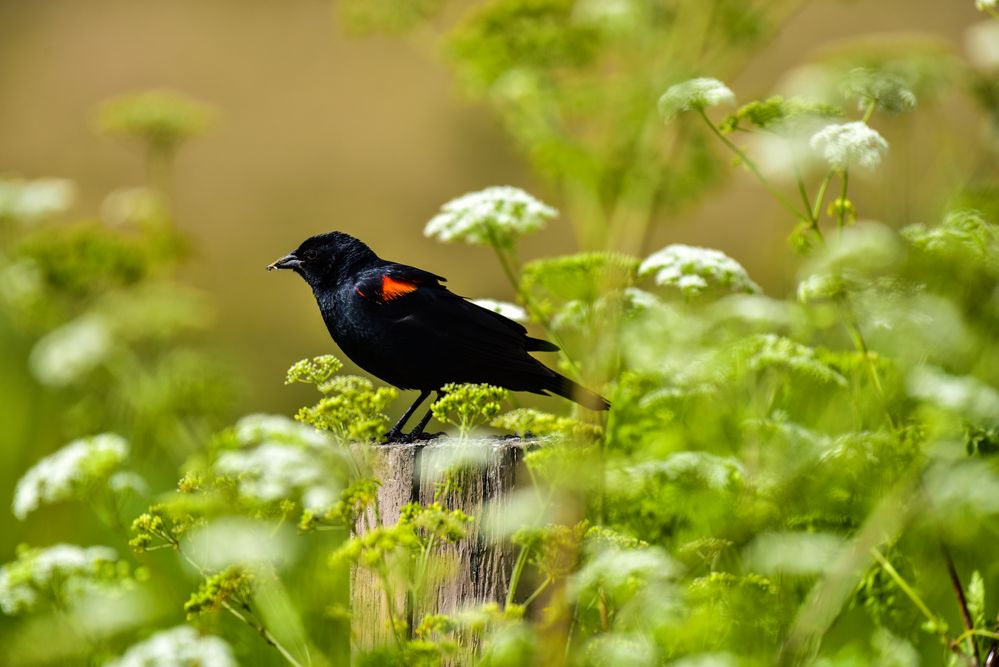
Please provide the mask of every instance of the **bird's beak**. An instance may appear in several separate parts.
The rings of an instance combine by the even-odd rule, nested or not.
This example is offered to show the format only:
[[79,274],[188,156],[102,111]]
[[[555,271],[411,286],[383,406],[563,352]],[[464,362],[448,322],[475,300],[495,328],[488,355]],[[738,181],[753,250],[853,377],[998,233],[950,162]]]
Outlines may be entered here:
[[294,253],[290,253],[274,262],[266,267],[269,272],[276,269],[295,269],[301,266],[302,262]]

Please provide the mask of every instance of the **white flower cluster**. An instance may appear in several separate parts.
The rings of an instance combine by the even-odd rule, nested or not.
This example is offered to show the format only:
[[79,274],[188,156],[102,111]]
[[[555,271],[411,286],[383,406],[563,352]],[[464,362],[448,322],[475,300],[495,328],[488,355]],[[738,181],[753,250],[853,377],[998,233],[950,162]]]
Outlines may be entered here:
[[728,487],[735,481],[745,477],[746,472],[741,463],[731,457],[723,457],[700,451],[683,451],[673,453],[662,459],[647,461],[630,466],[624,469],[625,478],[634,483],[642,483],[654,479],[672,482],[696,477],[712,489],[723,489]]
[[511,320],[519,322],[525,322],[528,318],[527,312],[520,306],[512,303],[490,299],[474,299],[472,303],[503,316]]
[[736,261],[718,250],[696,247],[680,244],[672,244],[652,254],[643,261],[638,270],[639,276],[655,275],[655,280],[658,285],[679,288],[686,296],[695,296],[710,288],[722,288],[735,292],[759,293],[762,289],[750,279],[745,269]]
[[129,448],[126,440],[120,436],[112,433],[106,433],[74,441],[47,457],[43,458],[25,473],[17,483],[12,506],[13,515],[22,520],[30,513],[42,505],[73,498],[90,484],[105,480],[117,469],[127,457]]
[[143,642],[133,645],[118,659],[108,663],[105,667],[236,667],[237,663],[227,642],[217,636],[203,635],[190,626],[182,625],[155,634]]
[[116,562],[117,554],[112,548],[102,546],[82,547],[66,544],[57,544],[43,549],[29,549],[20,553],[17,561],[0,566],[0,610],[7,614],[17,614],[33,610],[40,603],[54,594],[53,587],[57,586],[62,597],[77,597],[95,582],[93,578],[100,564]]
[[214,467],[219,474],[233,476],[237,480],[239,496],[254,502],[267,503],[301,496],[303,505],[307,509],[323,511],[329,508],[337,499],[337,489],[331,485],[329,471],[320,463],[315,452],[293,445],[275,442],[266,442],[254,448],[225,451],[217,458]]
[[112,339],[109,327],[102,319],[92,316],[83,316],[48,333],[36,343],[30,354],[29,364],[33,374],[43,384],[57,387],[66,386],[78,380],[94,369],[106,359],[111,351]]
[[867,169],[875,169],[880,163],[889,146],[886,140],[876,131],[863,122],[858,121],[842,124],[831,124],[815,133],[811,139],[810,145],[833,169],[844,170],[855,164]]
[[429,221],[424,230],[424,234],[443,242],[459,241],[475,245],[508,245],[515,237],[537,231],[549,220],[557,217],[558,213],[555,209],[543,203],[521,189],[508,186],[497,186],[464,195],[443,205],[440,213]]
[[[965,31],[965,47],[970,63],[976,67],[989,70],[999,69],[999,22],[992,20],[986,20],[971,26]],[[994,1],[990,11],[997,12],[997,5]]]
[[70,180],[47,178],[29,181],[18,179],[0,179],[0,219],[8,218],[27,223],[32,223],[51,217],[64,211],[72,205],[76,192],[75,186]]
[[721,81],[711,78],[695,78],[672,86],[661,96],[658,102],[659,111],[665,120],[671,120],[682,112],[727,104],[733,105],[737,102],[734,93]]
[[907,386],[909,394],[914,397],[937,405],[942,408],[962,415],[972,421],[990,426],[999,425],[999,391],[972,376],[957,376],[951,375],[937,368],[927,366],[914,370],[908,377]]
[[301,423],[284,416],[258,413],[244,416],[235,424],[235,434],[238,441],[243,445],[250,445],[268,441],[272,441],[309,446],[323,447],[331,444],[331,440],[321,431],[309,425]]

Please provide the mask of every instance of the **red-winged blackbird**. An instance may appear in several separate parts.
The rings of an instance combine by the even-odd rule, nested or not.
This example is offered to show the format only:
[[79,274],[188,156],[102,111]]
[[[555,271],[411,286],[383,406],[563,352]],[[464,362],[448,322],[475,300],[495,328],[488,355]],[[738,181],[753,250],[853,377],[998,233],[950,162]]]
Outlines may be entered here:
[[[595,410],[609,409],[607,400],[543,365],[527,353],[531,351],[557,351],[552,343],[527,336],[524,326],[448,291],[442,277],[414,267],[382,260],[366,244],[344,233],[332,232],[308,238],[293,252],[269,265],[267,269],[291,269],[303,277],[312,289],[331,336],[344,353],[361,368],[397,388],[420,390],[419,397],[385,436],[390,440],[402,437],[401,430],[418,406],[433,392],[438,392],[446,383],[485,383],[517,391],[560,395]],[[431,417],[430,411],[405,438],[419,439]]]

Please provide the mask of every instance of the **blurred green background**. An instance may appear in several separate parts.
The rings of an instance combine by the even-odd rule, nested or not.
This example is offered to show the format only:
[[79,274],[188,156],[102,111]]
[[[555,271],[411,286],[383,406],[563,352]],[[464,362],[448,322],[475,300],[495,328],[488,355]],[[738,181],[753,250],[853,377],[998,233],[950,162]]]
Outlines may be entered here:
[[[290,412],[303,403],[306,392],[280,386],[283,371],[294,360],[333,349],[308,289],[294,276],[267,274],[262,267],[313,233],[337,229],[359,236],[384,257],[415,264],[448,277],[453,290],[471,297],[513,298],[511,291],[488,249],[447,247],[422,237],[422,227],[446,199],[496,183],[522,186],[558,206],[545,184],[534,179],[487,109],[464,100],[434,44],[419,37],[350,36],[329,2],[314,0],[284,2],[215,0],[138,3],[124,0],[19,2],[0,2],[0,170],[26,177],[59,176],[76,181],[81,188],[74,213],[92,215],[110,189],[144,182],[141,155],[92,132],[93,107],[112,95],[153,87],[171,87],[216,105],[222,111],[213,132],[183,147],[176,162],[175,223],[193,238],[196,253],[181,276],[216,297],[217,323],[211,334],[218,350],[242,367],[249,381],[241,409]],[[924,0],[869,0],[865,2],[820,1],[805,3],[729,84],[746,100],[773,90],[783,73],[846,41],[866,34],[924,32],[961,52],[965,28],[982,18],[971,3]],[[794,273],[783,242],[790,228],[776,203],[744,173],[738,172],[696,205],[658,216],[647,252],[673,241],[718,247],[742,262],[768,293],[783,295]],[[925,182],[963,169],[927,169],[915,161],[892,166],[906,171],[889,184],[869,179],[856,196],[864,212],[894,224],[938,218],[956,183]],[[943,100],[946,109],[904,123],[947,122],[957,143],[978,142],[984,130],[969,114],[967,99]],[[571,228],[565,220],[524,241],[525,258],[572,251]],[[970,152],[937,143],[929,152],[917,142],[906,150],[946,163],[972,159]],[[914,131],[910,136],[933,141],[933,133]],[[882,190],[877,198],[865,197],[864,188]],[[895,124],[883,130],[891,143]]]
[[[489,248],[439,244],[423,236],[423,227],[445,201],[469,191],[503,183],[521,187],[564,212],[560,220],[521,242],[522,260],[592,249],[575,238],[564,184],[543,180],[518,150],[492,107],[463,93],[437,35],[420,28],[401,36],[362,35],[342,24],[338,4],[317,0],[278,2],[251,0],[140,2],[117,0],[96,2],[0,0],[0,178],[67,178],[79,187],[73,208],[57,222],[96,219],[110,192],[148,182],[141,149],[95,132],[96,109],[102,101],[126,93],[157,88],[175,89],[212,105],[218,112],[210,132],[182,145],[173,164],[169,222],[190,241],[191,257],[169,256],[159,279],[194,285],[209,298],[212,320],[161,340],[128,341],[149,371],[148,394],[133,401],[149,414],[131,414],[122,369],[99,369],[84,387],[42,388],[25,364],[37,339],[91,306],[67,307],[48,326],[21,327],[0,310],[0,505],[10,502],[16,480],[39,459],[79,435],[121,425],[136,447],[135,465],[155,493],[175,487],[178,467],[202,455],[211,432],[252,411],[290,415],[316,398],[310,387],[282,385],[285,369],[298,359],[335,351],[308,288],[295,275],[267,273],[263,268],[311,234],[336,229],[361,237],[381,255],[447,276],[453,290],[468,297],[513,300],[515,295]],[[746,102],[789,88],[804,66],[865,44],[905,53],[906,44],[923,45],[914,61],[930,52],[964,54],[967,29],[983,19],[971,0],[760,1],[739,6],[787,10],[785,18],[759,43],[717,45],[717,54],[753,54],[738,62],[691,58],[670,72],[627,71],[645,83],[682,75],[719,76]],[[942,220],[967,181],[994,179],[995,106],[976,111],[965,69],[920,101],[918,112],[871,122],[892,146],[881,170],[850,181],[850,197],[864,216],[895,227]],[[793,222],[746,170],[734,168],[720,145],[709,145],[720,178],[691,185],[692,201],[657,207],[643,247],[620,247],[640,258],[670,242],[719,248],[743,264],[768,295],[783,299],[794,287],[798,261],[786,244]],[[122,535],[82,521],[68,507],[44,507],[29,523],[0,510],[0,562],[10,560],[18,543],[122,541]],[[478,3],[455,1],[436,20],[448,26]],[[238,373],[192,371],[203,352]],[[187,591],[170,591],[160,615],[177,615]],[[174,367],[157,365],[187,345],[194,351]],[[5,617],[0,623],[0,644],[21,629]],[[727,63],[723,71],[688,71],[704,61]],[[88,295],[97,304],[105,294],[99,285]],[[677,167],[697,171],[696,158]],[[202,385],[219,380],[218,395]],[[135,229],[113,230],[127,240]]]

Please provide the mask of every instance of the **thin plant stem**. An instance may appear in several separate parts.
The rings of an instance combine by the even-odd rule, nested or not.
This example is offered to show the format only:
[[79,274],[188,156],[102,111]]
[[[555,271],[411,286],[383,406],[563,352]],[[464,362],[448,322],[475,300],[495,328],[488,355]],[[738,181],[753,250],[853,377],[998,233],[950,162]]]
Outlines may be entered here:
[[946,634],[941,628],[940,620],[928,607],[920,597],[876,547],[871,547],[871,554],[882,568],[924,616],[945,644],[949,645],[950,641]]
[[[240,612],[227,601],[223,600],[220,605],[236,618],[257,632],[263,638],[265,642],[273,647],[294,667],[304,667],[301,663],[297,660],[263,624],[249,616],[250,609],[245,605],[246,614]],[[209,577],[209,572],[180,547],[178,542],[171,537],[167,539],[179,554],[204,577]]]
[[834,173],[831,169],[823,179],[818,190],[811,212],[811,220],[816,230],[818,229],[818,222],[821,211],[821,207],[824,202],[827,190]]
[[541,595],[553,581],[549,576],[538,587],[525,601],[522,606],[526,607],[529,606],[537,597]]
[[519,585],[522,574],[527,562],[529,551],[529,545],[521,545],[521,549],[519,553],[512,572],[508,591],[505,602],[505,608],[509,607],[513,604],[517,589]]
[[775,199],[797,219],[807,222],[811,222],[810,218],[801,212],[792,204],[769,182],[752,159],[740,148],[725,136],[711,121],[703,109],[697,108],[698,113],[714,134],[731,150],[739,157],[741,161]]
[[[966,597],[957,571],[951,555],[945,544],[941,544],[941,550],[945,560],[949,578],[956,595],[963,624],[966,631],[974,631],[974,623],[968,606]],[[980,656],[977,643],[972,635],[967,636],[967,642],[973,658],[973,663],[975,667],[980,666]]]
[[580,370],[576,363],[569,355],[563,342],[548,319],[543,314],[532,298],[521,286],[519,278],[510,260],[491,227],[489,229],[490,243],[507,278],[517,295],[525,305],[529,313],[546,331],[554,340],[559,349],[560,356],[570,365],[576,375],[580,376]]
[[837,234],[841,234],[845,224],[846,208],[849,178],[849,169],[844,169],[841,174],[842,185],[840,197],[838,203]]
[[954,644],[959,644],[964,641],[969,637],[973,637],[975,636],[997,640],[999,640],[999,633],[987,631],[987,630],[976,629],[972,628],[964,631],[954,639]]
[[226,601],[223,601],[221,605],[235,617],[252,628],[260,634],[264,641],[276,649],[289,663],[295,667],[304,667],[270,632],[264,625],[250,617],[249,614],[242,613]]

